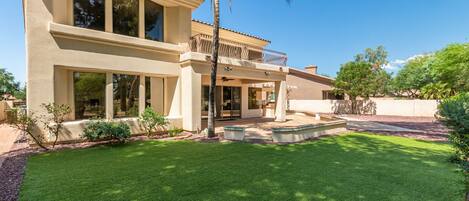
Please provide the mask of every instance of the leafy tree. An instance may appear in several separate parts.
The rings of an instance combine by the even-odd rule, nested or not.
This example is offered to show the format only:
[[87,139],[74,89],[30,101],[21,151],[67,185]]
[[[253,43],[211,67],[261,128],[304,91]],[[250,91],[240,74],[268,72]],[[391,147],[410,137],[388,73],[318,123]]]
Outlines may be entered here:
[[438,82],[436,83],[432,83],[428,84],[421,88],[421,96],[425,99],[443,99],[451,96],[452,92],[447,83]]
[[428,56],[418,57],[409,61],[398,73],[392,82],[394,92],[398,95],[404,95],[408,96],[412,98],[416,98],[420,95],[420,90],[426,85],[432,82],[432,78],[430,74],[430,70],[429,66],[431,62],[434,58],[432,55],[426,55]]
[[358,62],[349,62],[343,65],[338,73],[337,77],[334,83],[335,87],[337,93],[342,93],[347,94],[352,102],[352,112],[355,113],[357,112],[356,108],[356,103],[357,97],[367,98],[374,93],[374,89],[371,87],[373,83],[373,79],[370,79],[370,75],[373,73],[371,64],[367,62]]
[[12,95],[19,90],[20,86],[21,85],[17,82],[16,82],[14,77],[13,74],[7,71],[5,70],[7,69],[0,68],[0,96],[4,95],[5,94],[12,94]]
[[48,104],[42,104],[42,106],[45,110],[47,113],[47,115],[43,115],[41,119],[45,130],[46,130],[50,133],[49,134],[55,137],[52,148],[53,147],[54,148],[58,140],[60,133],[64,126],[63,123],[68,115],[71,113],[71,109],[69,105],[61,104],[50,103]]
[[382,67],[388,63],[387,57],[388,53],[383,46],[379,46],[375,49],[369,48],[365,49],[365,52],[355,56],[355,62],[370,63],[372,72],[368,75],[372,82],[369,86],[373,92],[369,95],[374,96],[379,96],[386,95],[390,91],[391,75],[384,70]]
[[388,64],[387,58],[388,54],[389,53],[385,50],[384,46],[379,46],[375,49],[369,48],[365,49],[365,53],[359,54],[355,56],[355,61],[358,62],[366,62],[372,64],[373,69],[381,69],[384,65]]
[[463,92],[469,92],[469,43],[464,44],[452,44],[443,49],[435,54],[435,59],[431,66],[431,74],[436,81],[447,84],[447,86],[451,91],[451,95]]

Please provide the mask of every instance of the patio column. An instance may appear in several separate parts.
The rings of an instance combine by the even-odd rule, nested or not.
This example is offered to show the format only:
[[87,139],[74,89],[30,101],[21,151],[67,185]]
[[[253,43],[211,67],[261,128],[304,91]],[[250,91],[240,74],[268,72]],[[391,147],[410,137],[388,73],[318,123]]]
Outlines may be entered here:
[[143,113],[145,109],[146,105],[146,98],[145,81],[145,75],[141,74],[140,77],[139,82],[140,80],[139,87],[139,115]]
[[182,95],[181,99],[182,105],[183,129],[190,131],[196,131],[201,129],[201,74],[195,72],[191,66],[181,68],[181,82],[182,86],[181,89]]
[[113,78],[113,73],[108,73],[110,72],[106,73],[106,88],[105,92],[106,118],[107,119],[109,120],[113,118]]
[[287,91],[287,86],[286,81],[276,81],[275,84],[276,105],[275,108],[275,121],[282,121],[280,122],[286,121],[286,111]]

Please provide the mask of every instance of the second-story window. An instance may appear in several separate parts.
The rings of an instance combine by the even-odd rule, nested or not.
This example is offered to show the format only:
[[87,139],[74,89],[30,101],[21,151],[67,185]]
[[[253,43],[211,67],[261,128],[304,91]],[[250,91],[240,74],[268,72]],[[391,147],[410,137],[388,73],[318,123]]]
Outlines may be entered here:
[[139,33],[139,0],[113,0],[113,32],[119,34],[131,36],[138,37]]
[[163,41],[164,39],[164,7],[150,0],[146,0],[145,3],[145,38],[151,40],[159,41]]
[[74,26],[92,29],[97,30],[104,31],[105,27],[105,0],[73,0],[74,18]]

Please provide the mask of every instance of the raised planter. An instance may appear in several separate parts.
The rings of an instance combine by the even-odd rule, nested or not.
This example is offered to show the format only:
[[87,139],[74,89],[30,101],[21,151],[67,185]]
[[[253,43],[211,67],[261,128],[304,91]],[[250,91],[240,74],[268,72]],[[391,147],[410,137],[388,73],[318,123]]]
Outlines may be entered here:
[[316,138],[325,135],[331,135],[347,131],[346,130],[346,120],[338,120],[332,122],[316,124],[304,125],[296,127],[277,128],[273,128],[272,136],[273,142],[278,143],[291,143],[304,141],[312,138]]
[[240,141],[244,140],[245,134],[245,128],[241,127],[231,126],[228,126],[224,127],[224,139],[229,140]]

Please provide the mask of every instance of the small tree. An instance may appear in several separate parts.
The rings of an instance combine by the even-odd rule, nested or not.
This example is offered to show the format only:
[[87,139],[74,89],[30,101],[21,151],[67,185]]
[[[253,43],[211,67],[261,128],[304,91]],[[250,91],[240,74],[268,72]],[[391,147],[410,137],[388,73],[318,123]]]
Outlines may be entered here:
[[43,115],[42,121],[44,128],[44,129],[48,131],[50,135],[54,136],[55,138],[53,145],[54,148],[58,140],[60,133],[60,131],[64,128],[63,123],[68,115],[70,114],[71,110],[70,106],[69,105],[61,104],[50,103],[48,104],[42,104],[42,107],[46,110],[47,114],[48,115]]
[[154,111],[151,107],[147,107],[141,115],[140,114],[139,120],[140,124],[144,129],[149,137],[160,128],[162,128],[168,124],[166,118],[162,115]]
[[357,97],[367,98],[373,93],[372,80],[369,75],[372,75],[372,71],[371,64],[366,62],[350,62],[343,65],[340,70],[334,83],[336,92],[341,93],[347,94],[352,102],[352,113],[357,113]]
[[438,114],[440,117],[440,119],[450,130],[449,140],[451,141],[456,150],[457,157],[462,160],[467,161],[469,158],[469,93],[466,92],[445,100],[439,105],[439,110]]
[[45,150],[49,150],[44,144],[43,146],[44,139],[42,135],[34,133],[34,130],[37,124],[37,120],[34,114],[34,113],[27,114],[27,112],[21,111],[17,109],[13,109],[13,112],[17,114],[16,119],[17,120],[12,121],[11,124],[13,127],[19,130],[30,137],[38,146]]

